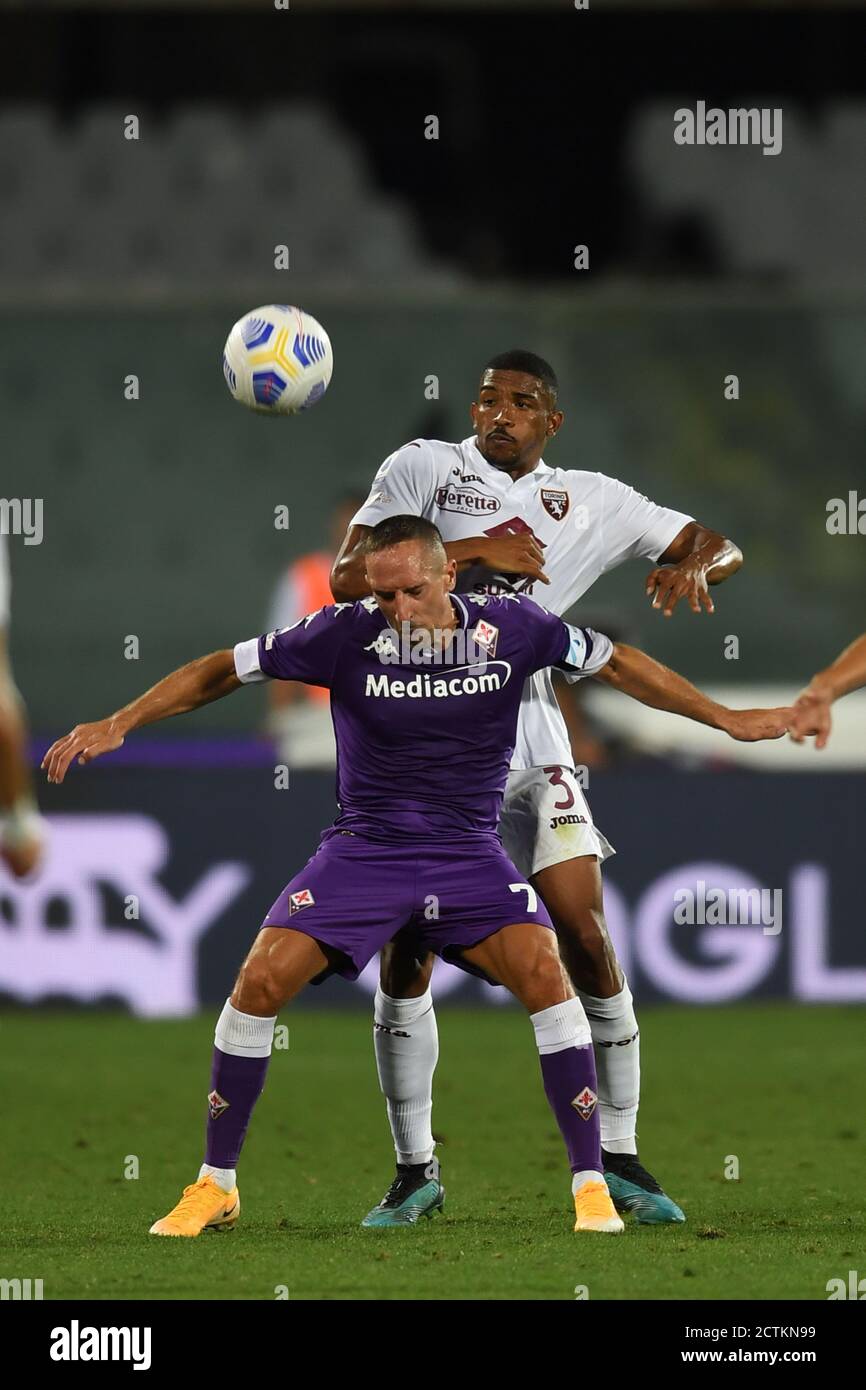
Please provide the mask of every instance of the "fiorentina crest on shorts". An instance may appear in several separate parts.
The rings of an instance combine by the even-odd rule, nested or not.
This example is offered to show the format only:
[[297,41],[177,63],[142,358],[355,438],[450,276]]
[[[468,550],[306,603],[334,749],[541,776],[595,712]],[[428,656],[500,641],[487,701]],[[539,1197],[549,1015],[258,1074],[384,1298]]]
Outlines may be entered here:
[[583,1120],[589,1120],[597,1104],[597,1096],[588,1086],[583,1088],[580,1093],[572,1099],[571,1104],[576,1110]]
[[289,915],[292,915],[299,911],[303,908],[314,904],[315,900],[310,890],[300,890],[291,894],[289,898]]
[[567,491],[541,489],[541,499],[546,511],[554,520],[559,521],[564,519],[568,511],[569,505],[569,497]]
[[491,658],[495,655],[499,631],[498,627],[481,618],[477,623],[473,635],[475,643],[486,651]]
[[210,1119],[215,1120],[228,1109],[230,1103],[224,1100],[215,1089],[207,1096],[209,1109]]

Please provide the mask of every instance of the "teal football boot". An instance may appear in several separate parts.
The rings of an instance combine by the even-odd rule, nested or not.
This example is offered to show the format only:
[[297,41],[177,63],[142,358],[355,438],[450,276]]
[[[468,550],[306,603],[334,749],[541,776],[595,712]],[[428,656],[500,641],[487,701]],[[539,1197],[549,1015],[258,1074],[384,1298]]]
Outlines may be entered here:
[[415,1225],[423,1215],[431,1219],[434,1213],[443,1210],[445,1191],[439,1179],[441,1169],[438,1161],[434,1156],[428,1164],[406,1165],[398,1164],[395,1178],[382,1201],[366,1215],[361,1225],[366,1228],[379,1228]]
[[644,1224],[673,1224],[685,1222],[686,1218],[681,1208],[666,1195],[656,1180],[640,1163],[636,1154],[618,1154],[602,1149],[604,1175],[611,1197],[618,1212],[634,1214],[638,1222]]

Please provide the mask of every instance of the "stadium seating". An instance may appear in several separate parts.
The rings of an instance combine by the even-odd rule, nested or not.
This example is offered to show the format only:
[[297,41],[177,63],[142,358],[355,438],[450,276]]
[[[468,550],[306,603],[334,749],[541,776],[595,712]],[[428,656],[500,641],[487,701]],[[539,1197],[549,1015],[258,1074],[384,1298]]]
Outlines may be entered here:
[[386,270],[392,283],[405,276],[415,283],[452,277],[431,263],[405,206],[375,189],[358,143],[323,109],[309,103],[270,105],[248,118],[225,106],[180,106],[166,116],[138,109],[139,139],[124,138],[124,119],[130,112],[115,106],[93,106],[64,122],[45,106],[0,107],[0,289],[31,284],[43,292],[75,285],[174,288],[260,278],[272,262],[275,244],[288,245],[291,270],[347,284],[375,283]]

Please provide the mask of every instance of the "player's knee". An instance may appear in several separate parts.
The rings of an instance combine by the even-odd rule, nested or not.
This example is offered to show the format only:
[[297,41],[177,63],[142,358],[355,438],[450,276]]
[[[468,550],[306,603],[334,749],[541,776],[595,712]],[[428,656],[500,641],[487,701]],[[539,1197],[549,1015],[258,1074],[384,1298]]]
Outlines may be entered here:
[[231,998],[232,1005],[242,1012],[265,1017],[276,1015],[285,1001],[285,992],[276,978],[267,959],[262,955],[254,952],[242,966]]
[[575,994],[561,959],[554,934],[545,928],[538,937],[529,976],[529,1005],[532,1012],[559,1004]]

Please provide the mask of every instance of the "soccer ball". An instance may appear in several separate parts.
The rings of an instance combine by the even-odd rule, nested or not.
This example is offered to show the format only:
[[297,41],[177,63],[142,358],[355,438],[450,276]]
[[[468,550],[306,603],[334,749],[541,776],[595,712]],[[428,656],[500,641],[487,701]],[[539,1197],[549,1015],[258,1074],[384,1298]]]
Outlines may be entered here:
[[223,371],[229,389],[234,398],[251,409],[272,414],[293,414],[307,409],[324,395],[332,375],[333,357],[329,337],[319,323],[300,309],[289,305],[268,305],[251,310],[234,324],[225,343],[223,358]]

